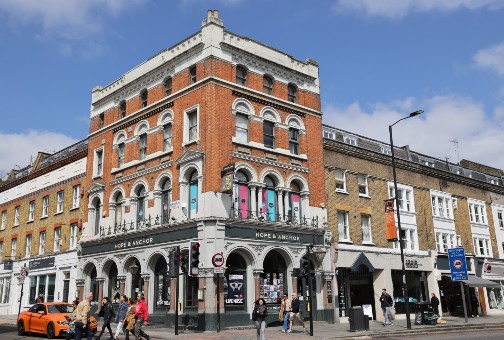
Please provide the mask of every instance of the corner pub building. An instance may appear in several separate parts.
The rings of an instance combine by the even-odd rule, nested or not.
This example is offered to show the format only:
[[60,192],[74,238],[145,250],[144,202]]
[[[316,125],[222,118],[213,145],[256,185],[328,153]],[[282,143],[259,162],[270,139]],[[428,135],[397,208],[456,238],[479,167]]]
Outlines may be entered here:
[[[217,286],[220,294],[221,326],[248,325],[255,299],[263,296],[271,309],[279,308],[281,294],[296,292],[306,302],[306,279],[296,278],[293,272],[307,252],[307,245],[314,245],[309,255],[313,276],[314,320],[332,320],[330,236],[326,224],[318,66],[314,60],[300,61],[268,46],[225,30],[217,11],[209,11],[198,32],[140,64],[107,86],[93,88],[89,139],[87,209],[79,252],[79,267],[82,271],[77,283],[80,297],[87,291],[94,291],[95,305],[99,305],[103,296],[117,298],[120,292],[132,297],[141,290],[145,294],[152,322],[174,323],[176,281],[168,276],[169,254],[176,246],[186,253],[192,240],[202,244],[198,277],[180,276],[179,284],[182,322],[206,330],[215,330],[217,310]],[[217,281],[211,260],[215,253],[223,253],[225,274]],[[276,313],[271,313],[270,321],[276,321]]]

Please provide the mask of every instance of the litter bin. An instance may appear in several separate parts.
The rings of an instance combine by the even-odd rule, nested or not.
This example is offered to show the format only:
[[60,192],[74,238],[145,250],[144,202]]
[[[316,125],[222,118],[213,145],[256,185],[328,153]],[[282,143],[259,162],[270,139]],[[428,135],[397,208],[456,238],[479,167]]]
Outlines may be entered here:
[[432,305],[428,302],[421,302],[415,304],[415,325],[427,324],[426,323],[426,314],[432,314],[433,316],[433,310]]
[[[364,315],[362,307],[358,306],[354,307],[349,308],[349,317],[350,331],[353,332],[360,331],[369,330],[369,320],[367,315]],[[367,321],[367,328],[366,325],[366,319]]]
[[438,316],[433,313],[428,312],[424,314],[425,322],[426,325],[437,325],[437,322]]

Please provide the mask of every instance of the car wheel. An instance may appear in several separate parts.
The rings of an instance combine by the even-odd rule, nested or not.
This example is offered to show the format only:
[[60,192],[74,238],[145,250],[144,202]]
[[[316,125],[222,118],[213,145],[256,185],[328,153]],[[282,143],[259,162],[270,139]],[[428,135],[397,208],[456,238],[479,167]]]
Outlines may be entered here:
[[54,325],[53,323],[49,323],[47,327],[47,338],[49,339],[53,339],[55,335],[55,330]]
[[18,335],[23,336],[21,335],[25,335],[26,331],[25,333],[24,323],[23,320],[20,320],[18,323]]

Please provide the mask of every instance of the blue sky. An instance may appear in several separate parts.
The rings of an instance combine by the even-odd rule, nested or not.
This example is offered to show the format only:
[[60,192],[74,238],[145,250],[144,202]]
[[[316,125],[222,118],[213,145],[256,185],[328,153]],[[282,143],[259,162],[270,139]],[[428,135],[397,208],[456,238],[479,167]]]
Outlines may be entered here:
[[207,9],[218,9],[226,29],[262,42],[304,60],[311,58],[319,62],[324,123],[384,141],[388,141],[388,125],[417,109],[426,110],[423,115],[400,123],[393,132],[396,145],[408,144],[416,151],[455,162],[463,158],[504,169],[504,2],[497,0],[337,0],[312,1],[290,0],[180,0],[166,1],[144,0],[0,0],[0,101],[0,176],[17,165],[25,167],[36,152],[57,150],[86,137],[92,88],[96,85],[106,85],[148,58],[199,30]]

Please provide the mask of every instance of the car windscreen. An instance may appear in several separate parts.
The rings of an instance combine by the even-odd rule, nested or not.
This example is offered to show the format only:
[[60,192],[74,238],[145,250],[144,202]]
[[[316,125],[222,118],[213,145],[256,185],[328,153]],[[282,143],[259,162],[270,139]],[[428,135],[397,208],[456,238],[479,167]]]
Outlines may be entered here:
[[72,313],[74,309],[72,305],[62,304],[58,304],[56,305],[48,305],[48,313],[54,314],[61,313]]

